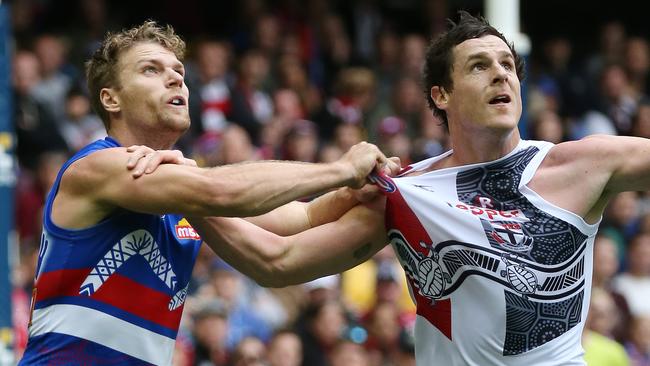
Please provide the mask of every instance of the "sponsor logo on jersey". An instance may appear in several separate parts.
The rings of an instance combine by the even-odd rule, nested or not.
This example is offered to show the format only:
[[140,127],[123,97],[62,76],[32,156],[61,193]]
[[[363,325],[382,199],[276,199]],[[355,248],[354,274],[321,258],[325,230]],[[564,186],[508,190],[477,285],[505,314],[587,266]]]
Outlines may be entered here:
[[181,219],[175,226],[175,232],[178,239],[187,239],[200,240],[201,238],[199,235],[189,223],[185,218]]
[[514,210],[498,210],[475,206],[459,202],[454,204],[447,202],[450,207],[456,208],[471,214],[478,217],[492,221],[496,219],[509,219],[506,221],[526,222],[530,220],[524,216],[521,210],[516,209]]

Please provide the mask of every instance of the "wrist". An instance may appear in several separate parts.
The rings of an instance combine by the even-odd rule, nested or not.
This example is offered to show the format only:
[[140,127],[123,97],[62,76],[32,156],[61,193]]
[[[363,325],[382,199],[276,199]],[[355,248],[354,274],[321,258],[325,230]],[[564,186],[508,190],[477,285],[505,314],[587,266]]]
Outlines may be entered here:
[[338,161],[331,163],[336,175],[339,177],[341,183],[340,185],[341,187],[346,186],[353,186],[356,182],[357,179],[356,174],[356,170],[353,165],[347,162],[341,161]]

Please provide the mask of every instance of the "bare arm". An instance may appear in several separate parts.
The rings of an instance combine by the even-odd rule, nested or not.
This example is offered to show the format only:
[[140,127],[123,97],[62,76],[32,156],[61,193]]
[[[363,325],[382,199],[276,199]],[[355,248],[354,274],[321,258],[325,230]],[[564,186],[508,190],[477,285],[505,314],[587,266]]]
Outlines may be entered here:
[[[352,189],[348,187],[341,188],[335,191],[322,195],[307,203],[297,202],[292,202],[261,216],[245,218],[250,222],[269,231],[283,236],[290,235],[336,220],[353,207],[359,204],[374,201],[383,194],[380,188],[373,184],[368,184],[360,189]],[[401,170],[400,158],[390,157],[391,163],[383,167],[383,173],[389,176],[394,176]]]
[[606,191],[610,191],[616,193],[624,191],[643,191],[650,190],[650,139],[626,136],[596,136],[589,138],[598,142],[600,153],[598,157],[604,159],[609,170],[611,170],[611,176],[605,188]]
[[282,237],[260,228],[244,220],[233,218],[190,218],[190,222],[214,251],[240,271],[264,286],[279,287],[301,283],[326,275],[340,272],[353,267],[368,259],[387,244],[383,216],[384,198],[378,198],[378,203],[372,208],[367,205],[356,206],[336,221],[322,225],[294,235]]
[[292,235],[305,230],[336,220],[359,203],[350,188],[344,187],[320,196],[309,202],[301,202],[295,201],[279,207],[263,215],[252,217],[247,217],[246,220],[260,227],[279,235]]
[[613,195],[623,191],[650,190],[650,140],[636,137],[596,135],[577,141],[563,143],[553,147],[544,161],[540,170],[529,185],[547,200],[579,215],[589,222],[596,222]]
[[155,172],[134,179],[126,168],[129,155],[124,147],[98,151],[74,163],[65,173],[53,209],[53,218],[58,225],[71,228],[86,227],[99,221],[114,209],[120,207],[139,212],[159,214],[171,212],[191,216],[249,216],[261,214],[290,201],[336,187],[348,185],[356,187],[365,184],[365,177],[377,163],[387,163],[386,159],[373,144],[362,143],[355,146],[338,161],[330,164],[314,164],[274,161],[247,163],[205,169],[183,165],[164,164],[158,167]]

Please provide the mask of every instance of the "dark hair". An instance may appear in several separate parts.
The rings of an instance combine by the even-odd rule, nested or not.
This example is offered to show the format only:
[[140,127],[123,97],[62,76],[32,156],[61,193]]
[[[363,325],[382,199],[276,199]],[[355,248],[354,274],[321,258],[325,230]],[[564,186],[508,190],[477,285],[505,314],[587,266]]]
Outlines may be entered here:
[[439,117],[446,126],[448,122],[445,110],[438,109],[430,94],[432,86],[438,86],[443,88],[450,93],[453,89],[453,83],[451,79],[451,73],[453,65],[453,50],[455,46],[469,39],[479,38],[488,35],[493,35],[503,40],[509,47],[513,55],[517,74],[520,80],[524,80],[524,61],[516,52],[512,43],[508,42],[506,38],[497,30],[493,27],[481,16],[475,17],[464,11],[459,11],[459,19],[458,23],[454,23],[451,19],[448,19],[449,29],[431,41],[427,49],[423,73],[423,79],[424,91],[429,106],[437,117]]
[[164,27],[153,21],[149,20],[136,27],[116,33],[108,33],[101,45],[94,53],[90,60],[86,62],[86,74],[92,107],[101,118],[108,131],[109,125],[109,117],[100,100],[100,92],[102,88],[120,87],[119,72],[118,66],[120,56],[126,51],[137,44],[151,42],[158,44],[174,53],[179,60],[183,60],[185,52],[185,43],[174,31],[172,27],[168,25]]

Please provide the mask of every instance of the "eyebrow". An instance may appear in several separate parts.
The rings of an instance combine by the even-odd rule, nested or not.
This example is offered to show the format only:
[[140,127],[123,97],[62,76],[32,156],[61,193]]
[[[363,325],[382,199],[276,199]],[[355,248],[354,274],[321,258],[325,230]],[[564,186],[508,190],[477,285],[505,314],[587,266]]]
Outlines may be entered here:
[[[141,64],[152,63],[158,65],[163,65],[163,62],[159,60],[154,58],[149,58],[151,59],[143,59],[136,62],[136,66],[138,66],[138,68]],[[185,70],[184,65],[181,61],[176,61],[172,67],[172,68],[176,69]]]
[[[483,51],[472,54],[470,55],[469,55],[465,64],[467,64],[475,60],[488,58],[488,53]],[[514,61],[514,57],[511,52],[504,51],[500,51],[498,54],[499,57],[505,57],[510,59]]]

